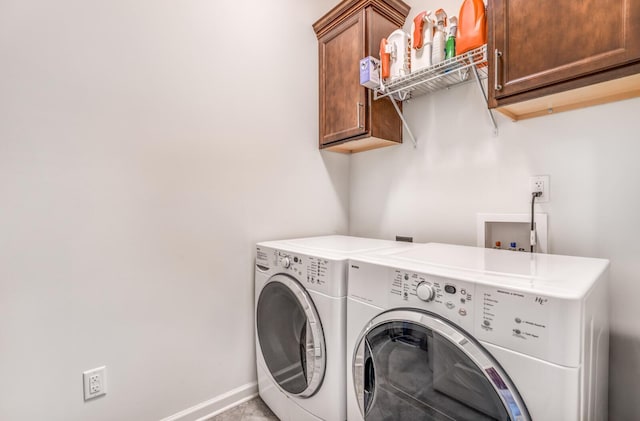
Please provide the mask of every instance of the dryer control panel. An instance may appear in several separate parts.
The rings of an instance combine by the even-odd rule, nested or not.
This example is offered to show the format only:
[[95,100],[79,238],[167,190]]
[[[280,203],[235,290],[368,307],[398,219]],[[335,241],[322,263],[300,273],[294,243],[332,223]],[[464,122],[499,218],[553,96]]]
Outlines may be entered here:
[[258,247],[256,253],[256,263],[257,269],[271,274],[282,273],[290,275],[308,289],[332,295],[344,295],[346,292],[346,283],[344,274],[346,265],[346,262],[339,261],[305,254],[273,249],[262,247]]
[[420,308],[435,313],[467,330],[471,331],[473,324],[474,306],[476,298],[475,287],[473,283],[399,269],[393,269],[389,292],[389,304],[393,307],[407,307]]

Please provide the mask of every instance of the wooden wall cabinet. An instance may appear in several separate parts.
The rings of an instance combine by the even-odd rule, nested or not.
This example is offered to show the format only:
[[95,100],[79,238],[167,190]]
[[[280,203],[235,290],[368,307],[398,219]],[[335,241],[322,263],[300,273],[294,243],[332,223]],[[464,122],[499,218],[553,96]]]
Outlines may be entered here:
[[489,56],[489,106],[516,120],[632,97],[640,95],[640,1],[634,0],[529,1],[513,0],[488,0],[489,26],[488,52]]
[[402,143],[402,121],[388,98],[374,101],[370,90],[359,84],[359,60],[367,56],[379,57],[380,40],[403,25],[410,7],[400,0],[344,0],[315,23],[313,27],[319,42],[319,148],[346,153],[357,152]]

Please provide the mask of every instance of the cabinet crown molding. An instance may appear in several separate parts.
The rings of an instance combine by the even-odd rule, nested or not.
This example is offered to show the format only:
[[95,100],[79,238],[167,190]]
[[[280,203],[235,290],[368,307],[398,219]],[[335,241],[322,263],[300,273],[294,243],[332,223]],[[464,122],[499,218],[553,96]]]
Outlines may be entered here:
[[382,15],[398,26],[402,27],[411,7],[401,0],[343,0],[320,19],[313,24],[313,28],[318,38],[321,37],[333,28],[357,12],[367,7],[373,7]]

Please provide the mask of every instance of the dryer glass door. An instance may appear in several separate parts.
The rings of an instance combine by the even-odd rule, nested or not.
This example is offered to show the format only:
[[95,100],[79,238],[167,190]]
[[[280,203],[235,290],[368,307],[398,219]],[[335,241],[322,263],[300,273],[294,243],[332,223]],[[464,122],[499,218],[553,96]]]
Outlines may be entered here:
[[513,421],[530,420],[522,400],[509,379],[494,359],[485,351],[483,347],[462,330],[432,314],[408,310],[395,310],[381,314],[375,318],[363,332],[358,343],[353,363],[354,383],[361,411],[366,421],[398,419],[403,420],[448,420],[471,421],[490,420]]
[[256,311],[257,335],[261,352],[268,370],[276,383],[289,394],[304,397],[312,396],[321,384],[325,370],[325,348],[323,332],[318,314],[311,298],[306,290],[294,279],[286,275],[274,275],[264,286],[259,296]]

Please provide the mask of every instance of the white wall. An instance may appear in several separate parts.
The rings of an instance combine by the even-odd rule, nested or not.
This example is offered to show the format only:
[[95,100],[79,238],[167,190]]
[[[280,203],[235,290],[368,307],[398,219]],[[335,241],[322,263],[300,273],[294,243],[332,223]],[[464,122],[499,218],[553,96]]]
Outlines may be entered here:
[[[527,212],[529,174],[551,175],[551,202],[538,208],[549,213],[552,252],[611,258],[612,310],[611,419],[632,419],[640,409],[635,394],[640,388],[640,310],[633,299],[640,294],[639,197],[638,99],[515,123],[499,117],[500,135],[493,138],[476,86],[469,85],[407,103],[406,114],[420,145],[416,150],[410,144],[347,156],[317,152],[317,43],[310,25],[335,4],[335,0],[249,2],[161,1],[0,0],[0,420],[152,420],[164,417],[254,381],[252,246],[258,240],[338,232],[384,238],[412,234],[416,240],[474,244],[476,212]],[[81,371],[104,364],[109,368],[109,395],[86,404],[82,400]],[[435,5],[414,0],[411,14]],[[439,4],[455,12],[458,3],[449,0]]]
[[[333,6],[334,1],[301,1],[292,0],[235,2],[187,1],[0,0],[0,420],[152,420],[162,418],[255,380],[253,330],[253,245],[258,240],[331,233],[346,233],[348,226],[348,157],[317,151],[317,40],[310,24]],[[81,371],[105,364],[108,368],[109,395],[84,404]]]
[[[640,164],[640,139],[639,134],[640,98],[515,123],[498,116],[499,135],[494,137],[482,98],[475,83],[419,98],[405,104],[405,115],[419,144],[416,150],[405,133],[406,143],[401,146],[352,155],[351,167],[350,234],[377,237],[411,234],[418,243],[429,241],[476,245],[476,213],[528,213],[530,208],[529,175],[550,174],[551,201],[537,206],[538,210],[549,214],[549,240],[552,253],[604,257],[611,260],[611,304],[612,312],[610,394],[610,413],[613,420],[635,419],[640,411],[640,403],[636,398],[640,384],[640,307],[634,302],[640,294],[640,217]],[[409,1],[412,8],[409,19],[422,10],[435,8],[433,2]],[[459,1],[449,1],[438,3],[457,16]]]

